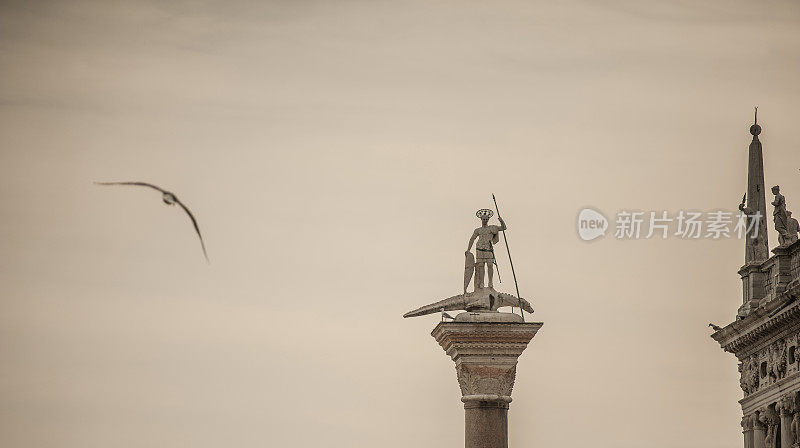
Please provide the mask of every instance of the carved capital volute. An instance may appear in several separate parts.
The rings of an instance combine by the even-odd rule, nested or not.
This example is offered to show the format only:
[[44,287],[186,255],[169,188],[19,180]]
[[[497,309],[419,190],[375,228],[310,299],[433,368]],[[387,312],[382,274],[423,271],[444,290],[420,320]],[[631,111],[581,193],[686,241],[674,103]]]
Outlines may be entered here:
[[751,415],[747,415],[743,416],[741,424],[743,431],[751,431],[754,429],[755,415],[753,414],[749,414]]

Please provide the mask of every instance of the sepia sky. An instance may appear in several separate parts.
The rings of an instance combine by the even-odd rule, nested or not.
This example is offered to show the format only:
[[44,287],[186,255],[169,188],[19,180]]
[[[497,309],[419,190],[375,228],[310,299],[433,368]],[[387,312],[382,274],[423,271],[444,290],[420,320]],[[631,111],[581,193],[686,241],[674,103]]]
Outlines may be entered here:
[[[634,0],[496,1],[245,1],[38,1],[0,1],[0,445],[11,447],[434,447],[463,445],[463,409],[453,364],[429,334],[439,316],[402,319],[402,313],[460,292],[464,249],[475,225],[474,210],[490,206],[495,192],[505,219],[519,287],[545,325],[520,359],[509,419],[511,447],[724,448],[741,445],[737,361],[709,338],[708,322],[727,325],[741,302],[740,268],[745,246],[735,239],[616,240],[611,234],[589,244],[578,239],[575,222],[579,209],[590,205],[612,219],[619,210],[735,210],[744,190],[752,106],[759,105],[767,185],[781,184],[790,209],[800,210],[800,3],[793,0],[638,1]],[[95,186],[92,181],[149,181],[175,192],[196,213],[212,263],[206,264],[188,218],[149,189]],[[504,246],[499,245],[502,291],[514,292]]]

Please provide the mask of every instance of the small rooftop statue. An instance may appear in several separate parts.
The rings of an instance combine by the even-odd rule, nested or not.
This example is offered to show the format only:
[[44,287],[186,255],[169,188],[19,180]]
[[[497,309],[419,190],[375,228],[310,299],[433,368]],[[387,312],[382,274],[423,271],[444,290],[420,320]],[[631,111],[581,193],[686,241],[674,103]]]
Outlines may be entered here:
[[[507,227],[503,219],[498,215],[499,225],[489,225],[488,223],[494,212],[488,209],[481,209],[476,212],[476,216],[481,220],[481,226],[475,230],[469,240],[468,248],[465,254],[465,265],[463,289],[463,293],[419,308],[405,314],[404,318],[415,317],[445,311],[461,310],[483,312],[497,312],[498,308],[507,306],[518,307],[530,313],[534,312],[529,302],[513,295],[496,291],[493,287],[493,273],[496,262],[494,250],[494,246],[499,240],[499,233],[505,231]],[[474,288],[472,292],[467,292],[470,280],[474,278]],[[470,251],[477,239],[475,257]],[[488,277],[488,286],[484,286],[484,275],[485,271]]]
[[785,197],[780,192],[780,187],[777,186],[772,187],[772,192],[775,196],[775,200],[771,203],[774,207],[773,218],[774,218],[775,228],[779,235],[779,245],[783,246],[787,245],[789,237],[788,222],[788,214],[787,214]]
[[793,218],[791,211],[787,211],[787,215],[788,219],[787,224],[787,232],[786,241],[787,245],[792,244],[798,241],[798,232],[800,232],[800,224],[797,219]]
[[775,207],[773,215],[776,230],[779,234],[779,242],[780,246],[788,246],[798,241],[798,231],[800,231],[800,225],[796,219],[792,217],[792,212],[787,210],[785,197],[781,194],[779,186],[773,186],[772,191],[775,196],[775,201],[771,203]]

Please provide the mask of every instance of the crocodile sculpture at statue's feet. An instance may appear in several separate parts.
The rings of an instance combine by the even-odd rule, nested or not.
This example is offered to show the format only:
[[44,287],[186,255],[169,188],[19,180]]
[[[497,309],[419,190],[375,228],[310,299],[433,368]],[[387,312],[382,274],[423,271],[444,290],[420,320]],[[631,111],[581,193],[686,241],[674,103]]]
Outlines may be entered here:
[[404,318],[415,317],[445,311],[465,310],[468,311],[496,311],[501,307],[520,307],[528,313],[534,313],[533,309],[528,301],[506,293],[501,293],[489,287],[485,287],[473,292],[457,295],[419,308],[404,314]]

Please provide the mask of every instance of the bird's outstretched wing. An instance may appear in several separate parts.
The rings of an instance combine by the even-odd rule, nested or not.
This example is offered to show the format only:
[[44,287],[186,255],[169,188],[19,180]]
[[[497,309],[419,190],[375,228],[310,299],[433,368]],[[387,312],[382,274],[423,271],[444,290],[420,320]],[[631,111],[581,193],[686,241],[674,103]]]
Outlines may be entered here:
[[165,190],[157,186],[148,183],[142,182],[94,182],[95,184],[100,185],[127,185],[144,186],[152,188],[163,193],[170,193]]
[[145,186],[156,190],[162,193],[171,195],[174,199],[189,216],[197,233],[200,240],[202,249],[207,262],[211,262],[208,258],[206,250],[202,236],[200,232],[199,227],[195,218],[188,208],[172,193],[152,184],[141,182],[95,182],[95,184],[102,185],[124,185]]
[[175,200],[188,215],[191,220],[200,240],[202,249],[207,262],[211,262],[208,258],[206,250],[202,236],[197,222],[195,218],[189,209],[176,197]]

